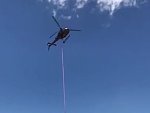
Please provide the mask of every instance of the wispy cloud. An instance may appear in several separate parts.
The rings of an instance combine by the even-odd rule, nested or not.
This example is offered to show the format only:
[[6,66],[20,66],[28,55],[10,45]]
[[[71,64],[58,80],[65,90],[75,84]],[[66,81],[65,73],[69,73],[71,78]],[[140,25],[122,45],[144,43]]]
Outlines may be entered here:
[[61,17],[61,18],[69,20],[73,17],[71,16],[66,16],[62,14]]
[[83,8],[85,4],[88,4],[86,3],[90,0],[76,0],[76,1],[75,5],[77,9]]
[[110,13],[111,16],[114,12],[115,11],[121,8],[122,7],[133,7],[137,6],[137,0],[97,0],[97,4],[101,12],[102,11],[109,11]]
[[[57,8],[52,10],[54,15],[58,14],[56,12],[63,9],[64,11],[64,9],[69,10],[72,12],[83,9],[86,5],[90,5],[90,3],[93,3],[97,5],[90,7],[91,7],[91,11],[92,9],[93,8],[94,8],[102,12],[107,11],[108,11],[110,15],[113,15],[115,11],[116,11],[122,8],[123,7],[137,7],[139,4],[144,3],[146,3],[144,2],[148,0],[71,0],[73,1],[69,0],[45,0],[50,4],[51,4]],[[71,12],[69,16],[60,16],[66,19],[71,19]],[[71,7],[73,9],[67,9]],[[79,15],[77,14],[78,16],[76,17],[79,17]],[[40,0],[42,1],[44,0]]]
[[56,8],[60,8],[60,9],[65,7],[66,6],[66,2],[68,2],[68,0],[47,0],[48,2],[53,4],[54,5],[58,7]]
[[54,17],[57,15],[56,9],[55,11],[54,8],[52,12]]

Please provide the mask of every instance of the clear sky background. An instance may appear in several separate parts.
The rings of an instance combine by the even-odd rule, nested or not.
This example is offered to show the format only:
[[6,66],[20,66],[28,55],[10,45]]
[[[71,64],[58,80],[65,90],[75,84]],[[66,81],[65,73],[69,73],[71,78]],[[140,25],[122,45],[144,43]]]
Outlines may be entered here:
[[[150,4],[149,1],[136,8],[134,7],[128,7],[122,8],[114,12],[112,17],[108,12],[101,12],[96,9],[90,10],[95,4],[90,4],[81,9],[76,12],[67,12],[64,10],[60,10],[56,16],[61,25],[73,28],[82,29],[82,32],[71,32],[71,37],[64,46],[65,79],[66,85],[67,113],[150,113]],[[48,38],[54,32],[58,30],[58,29],[55,23],[51,18],[54,6],[50,5],[46,2],[41,2],[34,0],[0,0],[0,113],[63,113],[62,75],[61,68],[61,41],[57,47],[51,47],[49,53],[47,50],[47,42],[53,40]],[[63,13],[71,14],[72,18],[68,20],[61,17],[60,14],[65,14]],[[75,18],[78,12],[79,18]]]

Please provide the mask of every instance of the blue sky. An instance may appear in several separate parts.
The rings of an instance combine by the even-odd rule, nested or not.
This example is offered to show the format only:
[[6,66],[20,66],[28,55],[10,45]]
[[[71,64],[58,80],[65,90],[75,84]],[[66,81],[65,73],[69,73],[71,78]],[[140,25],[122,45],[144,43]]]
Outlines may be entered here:
[[[150,51],[150,30],[150,6],[149,2],[143,3],[137,6],[120,7],[110,11],[106,9],[103,11],[99,9],[94,5],[96,3],[86,3],[83,8],[76,8],[76,13],[71,9],[59,8],[52,3],[38,1],[34,0],[30,1],[11,0],[1,0],[0,5],[0,56],[0,113],[63,113],[63,107],[62,83],[61,60],[61,43],[60,41],[57,47],[52,47],[48,53],[46,42],[53,40],[48,38],[52,33],[58,30],[58,29],[51,17],[54,11],[57,12],[56,16],[61,25],[82,29],[82,32],[72,32],[70,38],[64,46],[64,53],[65,73],[67,108],[67,113],[146,113],[150,113],[150,87]],[[64,19],[62,15],[72,16],[70,20]]]

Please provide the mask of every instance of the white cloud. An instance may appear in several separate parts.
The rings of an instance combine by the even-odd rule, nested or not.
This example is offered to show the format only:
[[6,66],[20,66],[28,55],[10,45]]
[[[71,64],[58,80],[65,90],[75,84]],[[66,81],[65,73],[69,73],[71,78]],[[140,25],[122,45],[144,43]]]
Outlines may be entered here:
[[[90,3],[92,2],[97,5],[94,6],[93,4],[92,8],[91,6],[88,6],[91,7],[91,10],[94,8],[97,9],[102,12],[107,11],[108,11],[110,15],[113,15],[115,11],[116,11],[123,7],[137,7],[139,4],[146,3],[144,2],[148,0],[71,0],[73,1],[69,0],[45,0],[49,3],[57,7],[54,8],[58,8],[53,10],[53,13],[56,17],[56,11],[58,12],[62,10],[60,9],[65,9],[67,11],[71,11],[69,12],[71,13],[66,15],[71,15],[72,12],[76,12],[77,10],[82,9],[86,6],[84,5],[90,5]],[[70,19],[70,17],[65,17],[65,16],[62,18]],[[80,15],[76,16],[79,17],[79,16]],[[42,1],[44,0],[39,0]],[[71,8],[73,9],[70,9]]]
[[54,17],[57,15],[56,9],[55,11],[54,8],[52,12]]
[[72,17],[73,16],[68,16],[62,15],[60,16],[64,19],[70,20]]
[[69,0],[47,0],[48,2],[53,4],[54,5],[58,7],[56,8],[60,8],[60,9],[65,7],[66,6],[66,2]]
[[83,8],[88,1],[89,0],[76,0],[76,5],[75,3],[76,8],[81,9],[79,8]]
[[97,4],[100,10],[103,11],[109,11],[111,15],[113,14],[115,10],[120,9],[122,7],[127,7],[131,6],[129,7],[133,6],[133,7],[137,6],[137,0],[97,0]]

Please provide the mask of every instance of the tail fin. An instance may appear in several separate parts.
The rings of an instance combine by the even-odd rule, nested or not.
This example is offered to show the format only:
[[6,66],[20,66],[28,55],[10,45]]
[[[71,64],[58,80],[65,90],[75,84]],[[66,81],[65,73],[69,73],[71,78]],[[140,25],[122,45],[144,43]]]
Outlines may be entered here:
[[50,45],[48,45],[48,52],[50,48]]

